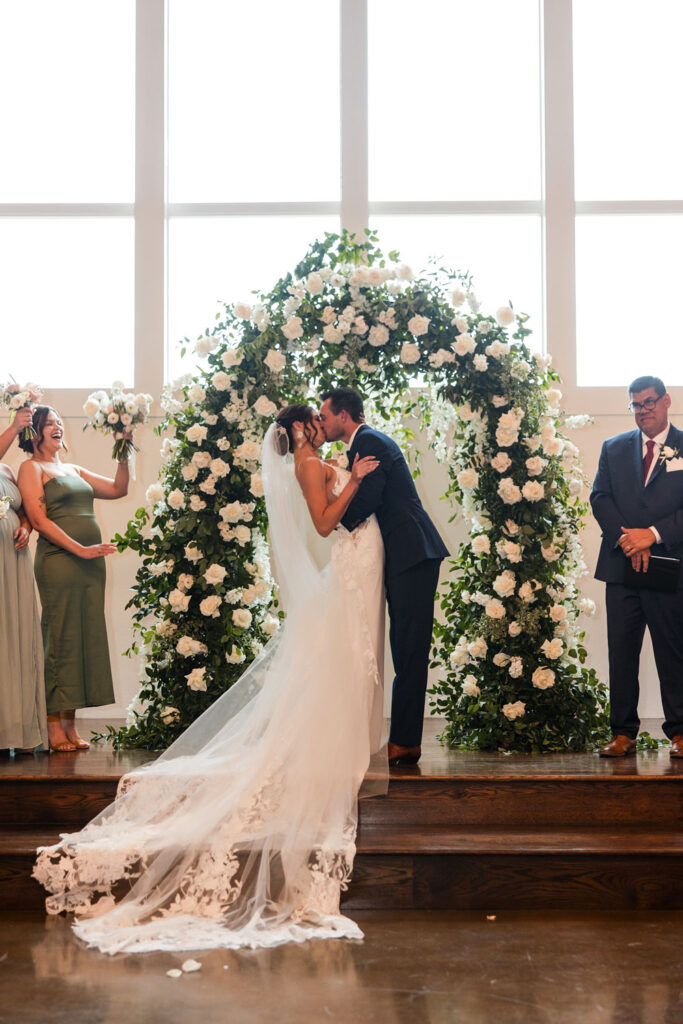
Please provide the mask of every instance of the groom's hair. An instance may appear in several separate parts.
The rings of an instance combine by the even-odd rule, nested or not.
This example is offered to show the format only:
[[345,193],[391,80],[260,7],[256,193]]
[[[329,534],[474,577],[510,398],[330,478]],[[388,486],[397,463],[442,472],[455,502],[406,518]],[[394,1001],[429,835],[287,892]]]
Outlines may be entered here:
[[358,423],[362,422],[364,412],[363,407],[363,399],[357,392],[348,387],[337,387],[326,392],[321,396],[323,401],[329,400],[332,411],[334,415],[338,415],[345,410],[353,421]]

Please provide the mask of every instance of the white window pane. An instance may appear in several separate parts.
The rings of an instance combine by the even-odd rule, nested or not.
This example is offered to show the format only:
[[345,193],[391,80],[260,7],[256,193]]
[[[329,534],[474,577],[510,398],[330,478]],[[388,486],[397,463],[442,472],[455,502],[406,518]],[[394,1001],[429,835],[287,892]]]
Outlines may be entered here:
[[533,199],[540,197],[540,145],[539,0],[423,0],[416,6],[413,0],[369,0],[369,89],[370,199],[380,201],[416,199],[424,200]]
[[[578,217],[576,228],[577,294],[577,381],[579,386],[617,386],[626,388],[631,380],[643,374],[659,375],[668,385],[683,385],[683,328],[676,314],[683,269],[683,251],[680,244],[683,218],[679,216],[633,216]],[[647,270],[645,281],[636,269],[639,256],[645,255]],[[647,305],[646,315],[642,313],[643,297]]]
[[28,2],[0,2],[0,146],[4,154],[0,164],[0,203],[132,202],[134,197],[135,0],[32,0]]
[[683,36],[683,4],[678,0],[650,0],[645,6],[638,0],[574,0],[574,80],[576,195],[578,200],[623,199],[680,199],[683,194],[683,138],[680,128],[683,70],[681,43]]
[[216,313],[222,311],[223,302],[250,301],[252,291],[269,289],[301,260],[311,243],[326,232],[339,230],[338,218],[331,217],[283,216],[279,217],[197,218],[171,218],[169,225],[169,314],[167,379],[172,379],[192,368],[198,359],[190,351],[181,360],[179,340],[186,337],[194,341],[215,324]]
[[0,336],[3,340],[0,380],[10,373],[18,380],[34,380],[48,389],[93,388],[108,386],[116,379],[133,386],[134,356],[133,264],[134,256],[134,230],[132,218],[4,218],[0,235],[0,276],[4,295],[0,307]]
[[169,0],[169,193],[171,202],[331,201],[339,198],[339,0],[249,0],[249,4],[218,0]]
[[534,333],[526,340],[530,347],[538,351],[543,348],[544,326],[542,297],[541,236],[541,218],[533,216],[435,216],[376,216],[371,219],[371,226],[379,230],[380,246],[385,252],[396,248],[415,273],[426,268],[429,257],[436,256],[443,265],[461,271],[469,271],[474,276],[474,290],[482,306],[482,313],[493,313],[501,306],[511,301],[515,310],[529,314],[531,319],[528,325]]

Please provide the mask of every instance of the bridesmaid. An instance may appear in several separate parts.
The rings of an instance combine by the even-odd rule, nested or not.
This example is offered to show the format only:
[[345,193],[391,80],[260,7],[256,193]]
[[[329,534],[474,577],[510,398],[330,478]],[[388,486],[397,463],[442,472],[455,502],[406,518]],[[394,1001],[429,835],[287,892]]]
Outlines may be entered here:
[[42,604],[42,624],[50,749],[59,752],[87,749],[89,745],[78,734],[75,723],[75,709],[112,704],[114,696],[104,612],[105,570],[104,557],[117,551],[115,545],[103,542],[93,511],[93,498],[114,499],[127,495],[129,478],[128,462],[119,463],[113,480],[61,461],[61,451],[66,452],[61,417],[52,407],[37,406],[32,421],[37,436],[31,441],[20,441],[20,446],[32,456],[22,464],[19,474],[19,485],[29,519],[40,536],[36,552],[35,573]]
[[[15,753],[31,754],[38,745],[48,745],[46,715],[42,641],[40,635],[40,617],[36,598],[32,562],[28,547],[31,526],[24,511],[14,475],[10,467],[0,462],[0,499],[8,498],[10,503],[6,515],[0,518],[0,659],[3,680],[0,694],[0,749],[14,748]],[[0,460],[21,431],[32,422],[32,412],[28,409],[20,409],[9,428],[0,433]]]

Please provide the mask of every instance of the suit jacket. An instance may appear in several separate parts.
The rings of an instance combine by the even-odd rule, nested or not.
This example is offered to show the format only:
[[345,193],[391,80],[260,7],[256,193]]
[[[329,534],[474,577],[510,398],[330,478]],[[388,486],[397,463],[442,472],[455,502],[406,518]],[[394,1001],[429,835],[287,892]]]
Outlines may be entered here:
[[[654,526],[661,536],[662,544],[656,543],[651,548],[652,554],[683,558],[683,432],[671,425],[665,445],[677,451],[677,458],[681,458],[681,468],[667,471],[667,461],[660,457],[653,469],[647,487],[643,480],[642,438],[640,430],[633,430],[616,436],[604,442],[590,500],[593,512],[602,530],[602,541],[595,574],[595,578],[608,582],[623,582],[624,566],[626,557],[618,546],[622,526],[629,528],[648,528]],[[683,587],[683,578],[678,586]]]
[[362,457],[373,454],[379,461],[379,467],[365,478],[341,521],[350,532],[372,514],[376,515],[385,546],[387,576],[398,574],[427,559],[444,559],[449,553],[435,527],[421,503],[406,461],[398,445],[388,437],[366,425],[360,425],[348,454],[350,469],[357,453]]

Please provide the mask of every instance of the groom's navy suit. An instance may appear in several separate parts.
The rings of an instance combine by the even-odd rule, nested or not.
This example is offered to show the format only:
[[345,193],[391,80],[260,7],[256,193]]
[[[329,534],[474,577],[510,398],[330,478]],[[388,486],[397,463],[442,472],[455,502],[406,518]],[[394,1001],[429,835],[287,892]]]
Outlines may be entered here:
[[372,514],[376,515],[385,546],[385,582],[390,619],[390,641],[395,673],[393,691],[390,741],[405,746],[418,746],[421,741],[436,588],[441,560],[448,556],[448,551],[421,503],[404,456],[396,443],[384,434],[362,424],[358,429],[348,453],[350,469],[355,457],[375,456],[379,461],[377,469],[365,478],[342,520],[342,525],[352,531]]
[[[619,546],[622,528],[656,528],[662,540],[650,549],[652,554],[683,558],[683,470],[668,462],[673,471],[667,471],[667,460],[661,457],[653,468],[646,487],[644,483],[641,431],[635,430],[612,437],[604,443],[591,497],[593,512],[602,530],[602,541],[595,576],[606,583],[612,733],[636,737],[640,724],[637,710],[639,693],[638,666],[645,626],[650,630],[659,678],[665,716],[664,731],[668,737],[683,734],[683,577],[679,582],[679,589],[674,593],[628,587],[623,584],[626,557]],[[683,462],[683,432],[671,425],[664,445],[674,450]]]

